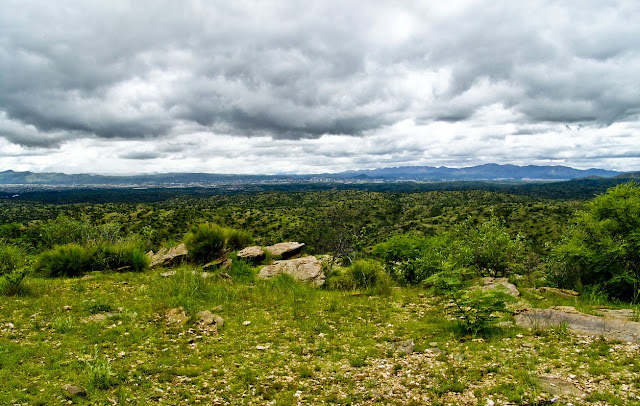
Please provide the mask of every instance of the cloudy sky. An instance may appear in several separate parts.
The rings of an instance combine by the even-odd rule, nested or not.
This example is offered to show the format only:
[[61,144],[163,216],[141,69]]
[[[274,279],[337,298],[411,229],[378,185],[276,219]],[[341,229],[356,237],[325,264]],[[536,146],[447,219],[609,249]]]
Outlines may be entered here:
[[1,0],[0,5],[0,170],[59,171],[69,173],[143,173],[187,171],[230,173],[312,173],[395,166],[424,165],[460,167],[492,162],[640,170],[640,4],[637,0],[419,1],[295,1],[247,0],[173,1]]

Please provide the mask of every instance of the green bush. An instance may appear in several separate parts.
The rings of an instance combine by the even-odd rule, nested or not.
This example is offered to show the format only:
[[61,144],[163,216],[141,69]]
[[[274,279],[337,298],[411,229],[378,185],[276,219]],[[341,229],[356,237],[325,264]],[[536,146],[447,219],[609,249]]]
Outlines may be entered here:
[[24,264],[24,253],[17,247],[13,245],[7,243],[3,240],[0,240],[0,276],[9,274],[13,272]]
[[122,242],[114,244],[105,244],[98,246],[93,249],[93,264],[92,268],[96,270],[131,271],[141,272],[149,267],[150,261],[142,249],[132,243]]
[[386,271],[397,281],[402,284],[417,284],[422,282],[430,276],[438,272],[442,271],[444,263],[449,255],[447,241],[443,236],[422,237],[406,236],[394,236],[385,242],[375,246],[373,252],[374,256],[384,261]]
[[189,233],[185,236],[185,244],[192,260],[202,263],[207,263],[219,257],[222,253],[226,245],[227,232],[224,228],[214,224],[204,223],[193,227]]
[[548,278],[560,286],[579,290],[582,286],[601,287],[610,297],[630,301],[638,302],[640,298],[640,185],[632,182],[611,188],[604,194],[597,197],[587,204],[584,210],[576,213],[574,217],[574,225],[568,229],[559,245],[553,250]]
[[250,233],[244,230],[231,229],[227,229],[227,247],[231,249],[241,249],[248,246],[253,243],[253,239]]
[[24,279],[28,272],[25,263],[24,254],[20,248],[6,243],[4,240],[0,240],[0,294],[11,295],[19,293]]
[[448,311],[455,319],[461,333],[475,336],[479,334],[488,334],[497,321],[501,313],[507,313],[506,305],[517,300],[505,292],[504,288],[499,287],[491,290],[484,290],[477,286],[471,286],[475,272],[467,269],[461,269],[448,269],[432,276],[425,281],[427,285],[431,286],[436,294],[443,296],[450,302],[447,307]]
[[203,223],[192,227],[185,237],[184,241],[191,259],[196,262],[205,263],[212,261],[220,257],[226,249],[239,249],[251,244],[253,240],[250,234],[243,230],[239,230],[222,227],[211,223]]
[[448,235],[450,258],[458,267],[470,267],[476,270],[480,275],[499,276],[507,276],[512,273],[521,271],[524,263],[525,246],[523,237],[519,235],[514,238],[511,237],[503,223],[494,216],[477,226],[473,225],[470,220],[461,223]]
[[391,290],[391,280],[388,274],[383,271],[381,264],[375,261],[367,260],[357,260],[351,266],[341,273],[336,272],[336,274],[330,278],[328,282],[329,288],[339,290],[363,290],[368,293],[384,295],[389,294]]
[[64,276],[75,277],[80,276],[92,270],[92,254],[89,249],[76,244],[65,244],[44,252],[38,257],[37,264],[37,269],[46,275],[52,277]]

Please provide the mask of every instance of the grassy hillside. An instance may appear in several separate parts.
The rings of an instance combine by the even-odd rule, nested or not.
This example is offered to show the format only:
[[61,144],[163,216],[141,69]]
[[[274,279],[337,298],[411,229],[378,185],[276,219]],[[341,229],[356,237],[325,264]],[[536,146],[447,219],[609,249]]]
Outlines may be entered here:
[[[400,288],[381,296],[311,288],[284,277],[268,281],[255,280],[244,270],[231,270],[235,283],[215,278],[202,279],[198,268],[182,267],[174,277],[164,279],[157,270],[144,273],[99,273],[87,278],[65,279],[28,279],[26,295],[3,298],[0,314],[0,354],[1,404],[47,405],[66,402],[61,389],[66,383],[86,387],[87,397],[74,397],[72,403],[137,405],[156,404],[383,404],[406,405],[438,404],[483,405],[490,400],[499,404],[637,404],[640,366],[636,363],[637,345],[576,336],[562,328],[529,331],[513,327],[495,328],[490,334],[474,338],[457,333],[455,322],[447,318],[441,303],[422,289]],[[195,319],[200,310],[210,310],[224,318],[224,325],[217,333],[204,331]],[[583,310],[593,305],[584,301],[524,295],[542,306],[558,303],[578,305]],[[165,316],[167,309],[182,306],[191,319],[183,325],[169,323]],[[412,352],[404,350],[408,340],[415,344]],[[547,382],[564,382],[555,391]]]

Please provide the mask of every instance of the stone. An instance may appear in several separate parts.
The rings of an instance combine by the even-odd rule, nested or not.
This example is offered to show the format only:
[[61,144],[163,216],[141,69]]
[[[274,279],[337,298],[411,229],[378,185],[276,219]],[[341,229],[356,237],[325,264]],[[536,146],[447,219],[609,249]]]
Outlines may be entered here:
[[150,267],[165,266],[169,266],[177,263],[181,261],[188,255],[188,251],[184,243],[178,245],[170,248],[161,248],[158,252],[154,254],[153,251],[149,251],[147,254],[151,262]]
[[204,265],[203,265],[202,269],[205,270],[213,270],[218,268],[222,268],[226,266],[230,266],[231,264],[231,259],[225,258],[224,256],[219,258]]
[[70,399],[76,396],[81,396],[83,397],[87,395],[86,389],[84,387],[77,385],[69,384],[65,384],[62,389],[62,392],[65,397]]
[[307,257],[285,260],[274,261],[274,263],[266,266],[261,269],[258,274],[258,278],[267,279],[283,274],[287,274],[297,281],[307,283],[317,287],[323,285],[325,281],[325,276],[323,271],[321,262],[313,256],[307,256]]
[[504,287],[506,289],[506,293],[512,296],[516,297],[520,296],[520,292],[517,290],[516,286],[508,282],[507,278],[484,277],[482,280],[482,284],[483,284],[481,288],[484,290],[490,290],[496,288],[500,286]]
[[176,275],[176,271],[168,271],[160,274],[161,277],[170,277]]
[[606,339],[638,343],[640,342],[640,322],[595,316],[581,313],[571,306],[558,306],[547,309],[523,309],[516,311],[514,319],[519,326],[531,328],[552,328],[565,324],[569,330],[575,333],[580,334],[602,337]]
[[166,311],[165,315],[166,321],[170,324],[178,325],[179,326],[184,325],[190,318],[186,314],[182,306],[177,308],[173,308]]
[[415,346],[413,341],[411,340],[406,340],[396,344],[396,347],[399,354],[403,354],[407,355],[413,353],[414,351]]
[[580,295],[578,292],[572,290],[566,289],[562,289],[550,287],[540,287],[536,290],[541,293],[550,292],[551,292],[563,297],[576,297]]
[[267,251],[274,257],[278,257],[282,259],[286,259],[293,258],[299,256],[305,244],[297,242],[283,242],[263,248]]
[[249,326],[251,323],[251,321],[250,321],[246,320],[248,321],[243,321],[242,324],[244,326]]
[[544,375],[537,378],[538,383],[541,389],[546,392],[552,395],[570,397],[582,397],[587,394],[575,385],[569,382],[566,382],[558,378],[552,376]]
[[198,313],[197,316],[198,323],[201,329],[202,330],[208,332],[217,332],[224,324],[224,319],[220,316],[213,313],[207,310]]
[[250,262],[257,263],[261,262],[265,257],[265,253],[262,247],[258,246],[250,246],[252,247],[247,247],[241,250],[237,254],[237,258],[242,260],[246,260]]

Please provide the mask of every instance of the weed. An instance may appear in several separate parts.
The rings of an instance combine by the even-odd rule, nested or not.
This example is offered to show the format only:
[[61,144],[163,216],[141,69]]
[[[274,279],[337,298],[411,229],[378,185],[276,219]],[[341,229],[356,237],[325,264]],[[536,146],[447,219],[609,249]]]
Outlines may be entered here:
[[109,360],[106,359],[99,356],[97,350],[92,360],[85,361],[85,372],[87,376],[87,386],[91,388],[100,389],[107,389],[115,385],[117,381],[115,375],[112,370]]

